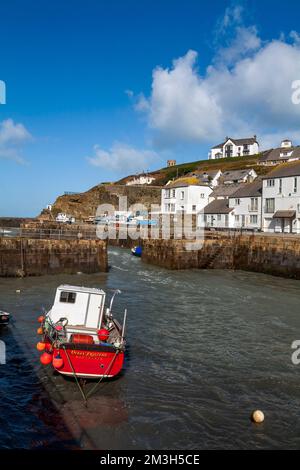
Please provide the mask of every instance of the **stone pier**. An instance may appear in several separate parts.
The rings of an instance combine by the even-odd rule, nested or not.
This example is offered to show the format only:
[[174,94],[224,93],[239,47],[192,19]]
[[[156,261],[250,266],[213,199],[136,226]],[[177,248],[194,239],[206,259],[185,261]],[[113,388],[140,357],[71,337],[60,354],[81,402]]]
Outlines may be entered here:
[[25,238],[18,237],[14,238],[0,238],[0,276],[7,277],[65,273],[71,274],[79,272],[88,273],[105,272],[108,270],[107,247],[107,242],[100,240],[63,240],[43,239]]
[[278,234],[227,234],[218,233],[214,234],[207,234],[202,248],[190,252],[187,248],[187,241],[181,240],[142,240],[143,250],[142,259],[147,262],[171,269],[187,269],[192,268],[205,269],[210,268],[244,270],[259,272],[286,277],[300,279],[300,237]]

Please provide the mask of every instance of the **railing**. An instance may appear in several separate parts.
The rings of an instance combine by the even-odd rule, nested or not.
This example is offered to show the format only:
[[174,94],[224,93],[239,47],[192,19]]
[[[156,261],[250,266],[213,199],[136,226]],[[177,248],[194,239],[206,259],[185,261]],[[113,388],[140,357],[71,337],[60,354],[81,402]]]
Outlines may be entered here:
[[87,229],[71,229],[67,230],[62,228],[62,229],[43,228],[45,229],[30,227],[31,228],[11,227],[0,227],[0,238],[20,238],[43,239],[68,240],[81,239],[97,239],[96,227]]

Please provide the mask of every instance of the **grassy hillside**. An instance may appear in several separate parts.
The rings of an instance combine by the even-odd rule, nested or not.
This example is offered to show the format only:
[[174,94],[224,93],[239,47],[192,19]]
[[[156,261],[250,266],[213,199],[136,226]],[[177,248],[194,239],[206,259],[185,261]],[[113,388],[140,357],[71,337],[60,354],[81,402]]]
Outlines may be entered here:
[[[243,169],[249,167],[254,168],[259,175],[266,174],[269,170],[268,168],[258,165],[258,160],[261,154],[244,157],[231,157],[215,160],[200,160],[198,161],[180,164],[172,167],[166,167],[148,174],[155,176],[154,185],[164,185],[170,180],[184,176],[196,170],[207,171],[216,169],[220,169],[222,171]],[[131,177],[129,176],[119,181],[118,184],[125,184]]]

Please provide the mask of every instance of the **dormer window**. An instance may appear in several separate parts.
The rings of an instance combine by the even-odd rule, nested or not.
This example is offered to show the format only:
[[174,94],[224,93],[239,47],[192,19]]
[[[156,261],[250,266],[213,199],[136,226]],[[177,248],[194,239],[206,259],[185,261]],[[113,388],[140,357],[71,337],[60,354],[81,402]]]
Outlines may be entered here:
[[60,302],[66,303],[70,303],[74,304],[76,300],[76,294],[77,293],[73,292],[62,291],[60,295]]

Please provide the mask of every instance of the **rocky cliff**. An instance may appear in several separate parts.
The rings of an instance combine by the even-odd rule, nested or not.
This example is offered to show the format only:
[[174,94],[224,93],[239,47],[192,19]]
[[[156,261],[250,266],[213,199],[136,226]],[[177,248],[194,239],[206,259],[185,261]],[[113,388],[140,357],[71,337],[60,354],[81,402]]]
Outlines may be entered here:
[[102,184],[92,188],[85,192],[77,194],[59,196],[52,207],[51,213],[45,209],[40,216],[41,219],[49,219],[54,218],[60,212],[64,212],[75,217],[77,221],[86,219],[91,216],[95,216],[97,209],[100,204],[113,204],[118,211],[119,203],[119,196],[127,196],[128,207],[133,204],[140,203],[146,206],[149,211],[151,204],[160,204],[161,192],[161,188],[153,186],[131,186],[112,184]]

